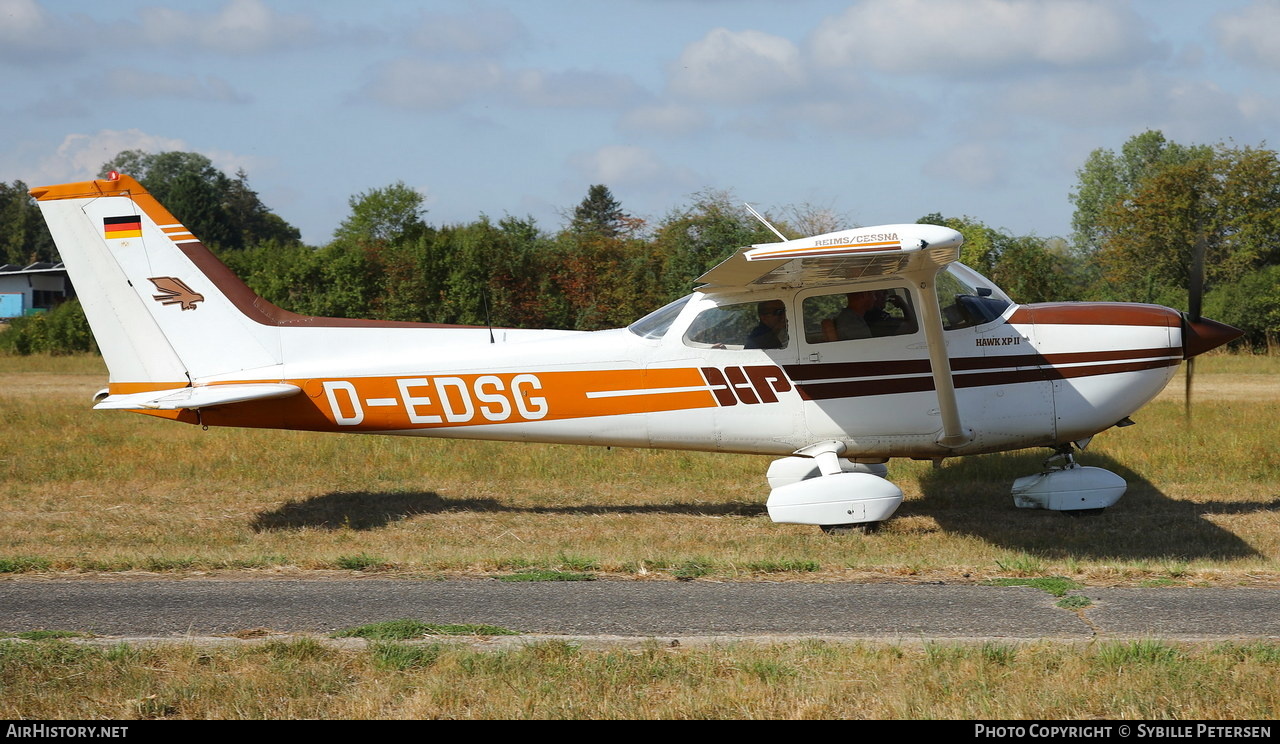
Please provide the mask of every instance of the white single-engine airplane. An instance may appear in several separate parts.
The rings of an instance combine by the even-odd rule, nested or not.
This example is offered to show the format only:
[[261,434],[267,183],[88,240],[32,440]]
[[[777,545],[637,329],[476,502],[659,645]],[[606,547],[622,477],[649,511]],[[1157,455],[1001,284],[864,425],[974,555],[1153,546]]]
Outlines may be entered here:
[[892,516],[904,496],[885,476],[890,457],[934,459],[1043,446],[1055,449],[1043,472],[1016,480],[1013,493],[1017,506],[1091,513],[1114,504],[1127,486],[1114,472],[1075,464],[1071,453],[1106,428],[1131,423],[1127,417],[1164,389],[1180,362],[1238,337],[1239,330],[1160,306],[1112,303],[1016,304],[986,279],[957,262],[962,236],[943,226],[904,224],[861,228],[749,247],[702,275],[699,290],[621,329],[593,332],[498,329],[298,316],[268,303],[236,277],[134,179],[112,173],[107,179],[33,189],[109,369],[109,387],[97,395],[95,408],[130,410],[193,424],[697,450],[777,455],[769,470],[768,513],[775,522],[813,524],[832,532],[872,526]]

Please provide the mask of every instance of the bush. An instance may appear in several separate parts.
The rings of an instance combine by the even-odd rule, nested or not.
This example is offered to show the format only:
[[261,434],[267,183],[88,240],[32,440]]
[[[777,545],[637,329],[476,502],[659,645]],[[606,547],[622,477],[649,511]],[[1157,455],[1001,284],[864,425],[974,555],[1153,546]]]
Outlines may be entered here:
[[1222,285],[1206,295],[1203,309],[1205,316],[1234,326],[1246,332],[1241,343],[1256,351],[1266,350],[1280,335],[1280,266],[1269,266],[1247,274],[1236,282]]
[[72,298],[47,313],[11,319],[9,330],[0,334],[0,350],[9,354],[26,355],[44,353],[58,355],[89,351],[98,351],[80,303]]

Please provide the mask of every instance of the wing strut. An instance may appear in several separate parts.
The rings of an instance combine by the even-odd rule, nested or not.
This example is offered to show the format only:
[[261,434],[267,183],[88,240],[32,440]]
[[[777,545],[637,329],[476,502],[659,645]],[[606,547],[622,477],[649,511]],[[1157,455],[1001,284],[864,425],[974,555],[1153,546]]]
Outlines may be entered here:
[[[943,424],[943,436],[936,441],[940,445],[951,448],[960,446],[972,440],[972,431],[962,427],[942,324],[940,304],[938,300],[936,282],[937,272],[918,282],[923,306],[920,314],[926,335],[933,379]],[[946,267],[940,266],[937,271],[941,271]]]

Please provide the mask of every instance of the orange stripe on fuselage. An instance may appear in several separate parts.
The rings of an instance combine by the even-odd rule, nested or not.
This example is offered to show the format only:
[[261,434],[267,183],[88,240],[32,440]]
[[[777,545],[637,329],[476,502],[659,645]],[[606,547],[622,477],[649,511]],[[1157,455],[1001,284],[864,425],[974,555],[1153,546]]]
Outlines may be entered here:
[[[677,368],[476,374],[436,374],[284,380],[302,387],[304,393],[286,398],[201,409],[200,421],[206,425],[327,431],[389,431],[522,423],[716,407],[715,398],[697,369]],[[113,394],[179,386],[115,383],[111,387]],[[195,413],[139,410],[144,413],[195,423]]]

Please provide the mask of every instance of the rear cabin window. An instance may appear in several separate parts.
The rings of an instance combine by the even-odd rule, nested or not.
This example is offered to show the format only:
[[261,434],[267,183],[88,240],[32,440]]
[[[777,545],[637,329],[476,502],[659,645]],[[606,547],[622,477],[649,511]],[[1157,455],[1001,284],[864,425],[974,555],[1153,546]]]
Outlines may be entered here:
[[897,287],[808,297],[803,302],[804,329],[807,343],[813,344],[915,334],[919,327],[909,291],[904,287]]

